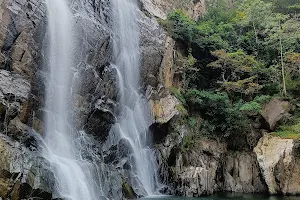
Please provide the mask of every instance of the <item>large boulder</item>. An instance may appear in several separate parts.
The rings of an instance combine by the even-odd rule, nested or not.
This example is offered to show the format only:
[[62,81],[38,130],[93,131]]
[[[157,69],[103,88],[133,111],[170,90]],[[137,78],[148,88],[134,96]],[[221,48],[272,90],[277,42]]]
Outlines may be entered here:
[[182,106],[179,100],[174,96],[169,94],[165,97],[158,100],[152,100],[150,101],[150,105],[152,105],[154,115],[156,123],[163,124],[168,122],[175,116],[180,114],[180,111],[179,113],[178,108],[182,107]]
[[273,195],[277,194],[294,195],[300,195],[300,165],[299,146],[299,142],[291,139],[284,139],[270,135],[266,135],[262,138],[261,138],[257,145],[254,149],[255,154],[256,152],[258,162],[265,181],[268,187],[269,193]]
[[278,122],[283,117],[291,110],[291,106],[289,102],[287,101],[283,101],[279,99],[276,98],[272,100],[267,104],[266,104],[262,113],[262,115],[266,123],[268,129],[272,131],[274,131]]

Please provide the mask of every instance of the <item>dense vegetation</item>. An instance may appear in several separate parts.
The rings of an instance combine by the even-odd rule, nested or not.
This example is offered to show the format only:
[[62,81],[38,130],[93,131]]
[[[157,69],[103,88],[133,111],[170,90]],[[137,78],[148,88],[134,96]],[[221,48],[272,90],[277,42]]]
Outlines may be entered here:
[[[183,103],[189,114],[187,120],[191,127],[196,128],[198,133],[225,138],[235,134],[247,134],[249,130],[249,120],[255,120],[260,114],[264,104],[275,96],[297,102],[300,96],[300,13],[300,5],[299,0],[238,0],[230,7],[226,0],[210,0],[207,12],[197,21],[192,20],[187,14],[180,10],[173,11],[163,23],[170,34],[180,45],[181,54],[186,57],[180,69],[183,84],[177,87],[175,94]],[[297,113],[285,122],[300,133],[300,127]],[[278,128],[277,135],[288,128],[283,126]],[[197,122],[197,113],[201,114],[201,123]]]

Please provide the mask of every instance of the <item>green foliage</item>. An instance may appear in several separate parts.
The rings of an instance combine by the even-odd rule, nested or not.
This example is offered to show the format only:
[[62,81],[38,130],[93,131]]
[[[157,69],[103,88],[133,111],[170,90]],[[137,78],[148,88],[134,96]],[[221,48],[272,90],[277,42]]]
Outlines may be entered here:
[[267,2],[271,2],[274,6],[275,11],[287,14],[292,13],[299,13],[300,11],[300,9],[299,0],[264,0]]
[[238,110],[245,112],[245,114],[250,115],[257,115],[261,113],[262,111],[263,106],[268,102],[270,101],[272,97],[268,95],[263,95],[259,96],[256,96],[253,100],[249,102],[245,102],[242,100],[241,100],[235,105]]
[[300,91],[300,77],[298,77],[294,79],[291,78],[290,74],[287,74],[285,79],[286,83],[287,91],[291,94],[298,95]]
[[186,14],[179,10],[176,10],[174,11],[168,15],[168,19],[170,20],[169,27],[167,28],[171,29],[171,33],[173,38],[179,40],[186,41],[190,43],[194,38],[195,34],[195,31],[196,23],[187,16]]
[[180,113],[182,116],[187,116],[188,114],[188,112],[185,107],[181,104],[180,104],[176,106],[176,108]]
[[186,153],[189,149],[193,147],[195,143],[193,137],[191,136],[186,136],[183,138],[183,142],[181,146],[181,152]]
[[169,89],[172,94],[185,105],[186,103],[185,97],[184,96],[181,92],[180,89],[174,87],[170,87]]
[[281,120],[279,125],[280,125],[276,132],[272,133],[275,135],[284,138],[296,139],[300,139],[300,108],[296,108],[293,112],[294,112],[293,115],[290,115],[284,116],[283,120]]
[[279,136],[283,138],[296,139],[300,139],[300,122],[296,123],[298,124],[290,125],[284,125],[280,127],[278,131],[277,131],[272,134]]
[[191,128],[193,128],[197,127],[198,122],[197,119],[198,118],[193,117],[189,117],[188,119],[188,123]]
[[254,98],[254,102],[256,102],[262,106],[263,105],[269,102],[272,98],[271,96],[267,95],[260,95],[262,96],[257,96]]
[[[189,18],[186,14],[179,10],[176,10],[168,15],[168,22],[166,22],[168,31],[169,31],[174,39],[182,41],[186,43],[190,48],[194,43],[197,48],[203,51],[221,49],[219,48],[227,49],[231,49],[231,43],[236,40],[237,34],[234,28],[231,23],[226,23],[222,20],[217,21],[216,18],[221,17],[221,14],[215,15],[217,12],[214,14],[208,14],[202,19],[197,23]],[[224,11],[222,17],[224,18],[228,18]],[[228,19],[226,19],[226,21],[231,21]],[[195,47],[193,50],[195,51]]]
[[239,110],[241,111],[252,112],[258,113],[262,111],[261,110],[262,108],[260,104],[254,101],[251,101],[251,102],[243,104]]
[[241,134],[247,132],[246,124],[247,122],[246,116],[237,109],[231,104],[229,99],[226,93],[213,92],[205,91],[200,91],[195,89],[191,89],[186,93],[186,97],[187,103],[191,109],[192,107],[194,112],[199,110],[202,115],[201,115],[204,120],[205,121],[201,121],[200,132],[203,134],[212,136],[217,135],[224,137],[228,137],[229,135],[237,133]]
[[207,65],[213,69],[217,69],[221,70],[219,77],[219,83],[221,83],[221,89],[229,93],[238,93],[247,95],[251,95],[258,92],[263,86],[259,84],[259,80],[264,80],[258,76],[263,75],[264,74],[258,73],[258,69],[262,68],[262,63],[256,61],[254,56],[248,56],[243,50],[239,50],[235,52],[231,53],[227,53],[223,50],[218,50],[212,53],[219,59],[214,62],[210,63],[211,64]]
[[[171,92],[182,102],[182,107],[187,109],[184,120],[195,132],[212,137],[227,137],[234,134],[245,134],[249,128],[249,120],[260,114],[264,104],[268,102],[273,95],[280,95],[285,81],[289,99],[300,99],[300,23],[298,13],[300,11],[299,0],[248,0],[234,1],[233,5],[228,5],[228,1],[222,0],[210,0],[207,6],[207,12],[198,21],[194,21],[182,11],[176,10],[170,13],[167,20],[161,22],[173,38],[179,42],[181,56],[175,56],[176,74],[176,79],[181,80],[183,89],[170,88]],[[276,134],[286,135],[297,134],[300,122],[292,122],[289,127],[282,125]],[[282,65],[286,76],[284,81],[282,77]],[[190,144],[189,137],[183,146]],[[200,115],[202,119],[198,120],[195,116]]]

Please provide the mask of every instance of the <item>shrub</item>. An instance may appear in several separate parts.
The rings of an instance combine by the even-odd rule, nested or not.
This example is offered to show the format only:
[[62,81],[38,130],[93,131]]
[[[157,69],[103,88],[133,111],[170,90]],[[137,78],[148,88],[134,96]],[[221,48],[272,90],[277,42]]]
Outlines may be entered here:
[[186,103],[186,101],[184,96],[181,92],[180,89],[174,87],[170,87],[169,89],[172,94],[179,100],[181,101],[181,103],[185,105]]
[[199,133],[206,135],[212,135],[210,136],[220,135],[226,137],[232,134],[238,133],[239,134],[246,133],[248,121],[246,116],[235,107],[231,103],[226,93],[213,92],[207,91],[201,91],[194,89],[190,89],[186,95],[186,99],[187,105],[195,111],[199,111],[203,119],[201,123]]

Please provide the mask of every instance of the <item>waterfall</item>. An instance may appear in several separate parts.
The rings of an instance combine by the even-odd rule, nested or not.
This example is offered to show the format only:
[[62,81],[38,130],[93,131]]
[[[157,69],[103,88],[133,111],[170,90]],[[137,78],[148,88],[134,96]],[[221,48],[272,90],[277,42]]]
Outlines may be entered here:
[[122,139],[126,140],[132,153],[129,162],[131,167],[131,171],[138,180],[135,190],[144,194],[142,195],[154,195],[157,188],[156,160],[154,151],[149,147],[151,138],[149,138],[148,129],[153,122],[153,118],[147,101],[139,91],[140,83],[139,79],[140,75],[140,39],[139,41],[140,33],[138,22],[138,8],[134,0],[112,0],[113,19],[114,23],[113,27],[114,39],[114,51],[112,67],[116,69],[118,77],[121,113],[117,122],[113,127],[110,134],[111,143],[117,144]]
[[48,13],[48,35],[47,61],[46,66],[49,71],[47,79],[45,103],[45,129],[43,154],[50,164],[56,180],[56,197],[71,200],[93,200],[106,199],[102,189],[104,179],[101,173],[102,169],[99,163],[101,159],[97,157],[92,146],[96,143],[84,133],[74,130],[72,123],[72,117],[73,113],[72,106],[72,79],[74,75],[73,60],[75,40],[73,36],[73,17],[68,7],[66,0],[46,0],[46,4]]

